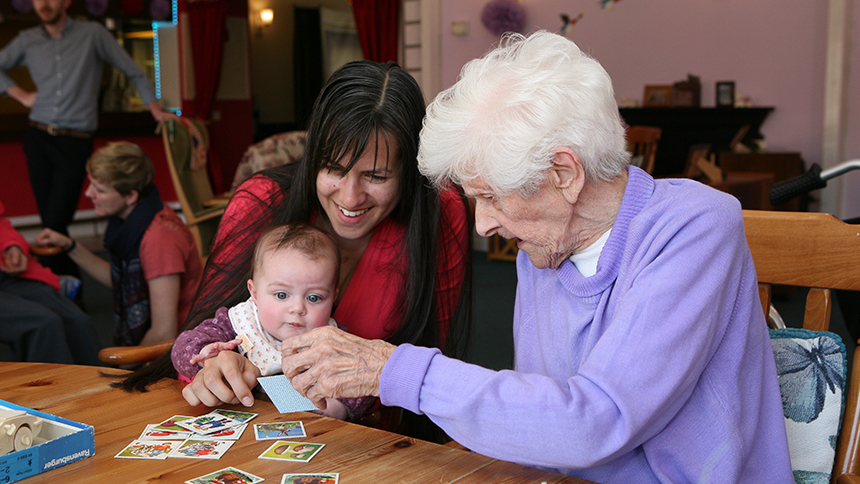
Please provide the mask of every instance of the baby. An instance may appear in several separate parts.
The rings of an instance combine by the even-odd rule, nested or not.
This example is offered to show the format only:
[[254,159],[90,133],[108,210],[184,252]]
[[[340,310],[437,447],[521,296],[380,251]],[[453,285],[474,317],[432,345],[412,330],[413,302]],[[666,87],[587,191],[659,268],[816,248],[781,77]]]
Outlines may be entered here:
[[[194,328],[179,335],[172,351],[172,361],[178,373],[189,380],[193,378],[206,359],[216,356],[219,352],[236,350],[249,359],[261,372],[262,376],[281,373],[281,341],[325,325],[338,325],[330,316],[338,294],[340,259],[338,245],[328,234],[308,224],[295,223],[274,225],[266,230],[257,241],[254,252],[251,276],[247,283],[250,296],[248,300],[231,308],[218,308],[215,318],[204,321]],[[324,415],[342,419],[359,416],[361,406],[366,408],[369,398],[340,401],[328,398]]]

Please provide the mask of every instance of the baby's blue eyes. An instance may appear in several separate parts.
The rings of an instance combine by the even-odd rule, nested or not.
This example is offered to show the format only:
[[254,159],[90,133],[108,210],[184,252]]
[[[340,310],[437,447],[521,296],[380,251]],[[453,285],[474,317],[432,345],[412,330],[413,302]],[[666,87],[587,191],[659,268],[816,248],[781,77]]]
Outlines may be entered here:
[[[307,300],[312,303],[316,303],[323,300],[322,296],[313,294],[307,296]],[[285,292],[277,292],[273,294],[276,299],[281,300],[285,300],[289,298],[289,294]]]

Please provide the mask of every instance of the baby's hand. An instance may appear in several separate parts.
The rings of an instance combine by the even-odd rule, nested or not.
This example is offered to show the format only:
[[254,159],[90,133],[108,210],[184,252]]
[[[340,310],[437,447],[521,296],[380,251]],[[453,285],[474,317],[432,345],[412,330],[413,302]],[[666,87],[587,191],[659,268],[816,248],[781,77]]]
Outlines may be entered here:
[[237,337],[236,339],[226,342],[216,342],[208,344],[201,349],[198,355],[194,356],[190,361],[191,364],[197,364],[207,359],[217,356],[222,351],[231,351],[243,341]]

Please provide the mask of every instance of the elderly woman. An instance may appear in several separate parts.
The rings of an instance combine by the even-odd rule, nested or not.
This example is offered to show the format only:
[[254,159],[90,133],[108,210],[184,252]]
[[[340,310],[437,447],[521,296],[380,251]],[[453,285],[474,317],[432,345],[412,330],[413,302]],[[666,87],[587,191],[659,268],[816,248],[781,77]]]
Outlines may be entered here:
[[181,323],[187,315],[202,275],[202,266],[194,240],[188,228],[170,207],[164,205],[153,182],[154,170],[151,160],[138,145],[127,142],[114,142],[96,151],[89,159],[86,166],[89,182],[85,195],[92,201],[96,215],[109,217],[104,244],[110,255],[109,263],[70,238],[46,227],[35,238],[36,245],[63,247],[74,262],[100,283],[113,289],[115,317],[115,344],[125,346],[154,343],[175,338]]
[[745,239],[740,207],[736,199],[689,180],[656,180],[628,163],[623,128],[607,72],[564,37],[540,31],[526,39],[514,35],[484,58],[468,63],[456,85],[441,94],[428,109],[419,155],[421,171],[437,183],[458,182],[475,201],[478,233],[519,239],[518,278],[514,325],[515,371],[494,372],[445,357],[435,349],[365,340],[326,327],[283,342],[284,370],[296,388],[317,403],[324,398],[377,394],[383,403],[425,413],[459,443],[488,456],[550,469],[603,483],[712,482],[792,482],[775,365],[756,288],[756,274]]

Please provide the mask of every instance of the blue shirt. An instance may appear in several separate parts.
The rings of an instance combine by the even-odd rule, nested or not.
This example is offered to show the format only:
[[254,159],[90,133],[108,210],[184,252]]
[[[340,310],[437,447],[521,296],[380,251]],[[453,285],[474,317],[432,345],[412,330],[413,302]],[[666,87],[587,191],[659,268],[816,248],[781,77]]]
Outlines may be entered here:
[[0,53],[0,92],[4,93],[15,84],[5,72],[18,65],[26,65],[39,93],[29,116],[32,121],[83,131],[96,131],[98,119],[98,96],[101,84],[104,62],[110,63],[124,73],[137,89],[144,103],[148,104],[157,99],[149,79],[109,32],[97,22],[77,21],[67,17],[60,39],[53,39],[41,25],[21,31]]

